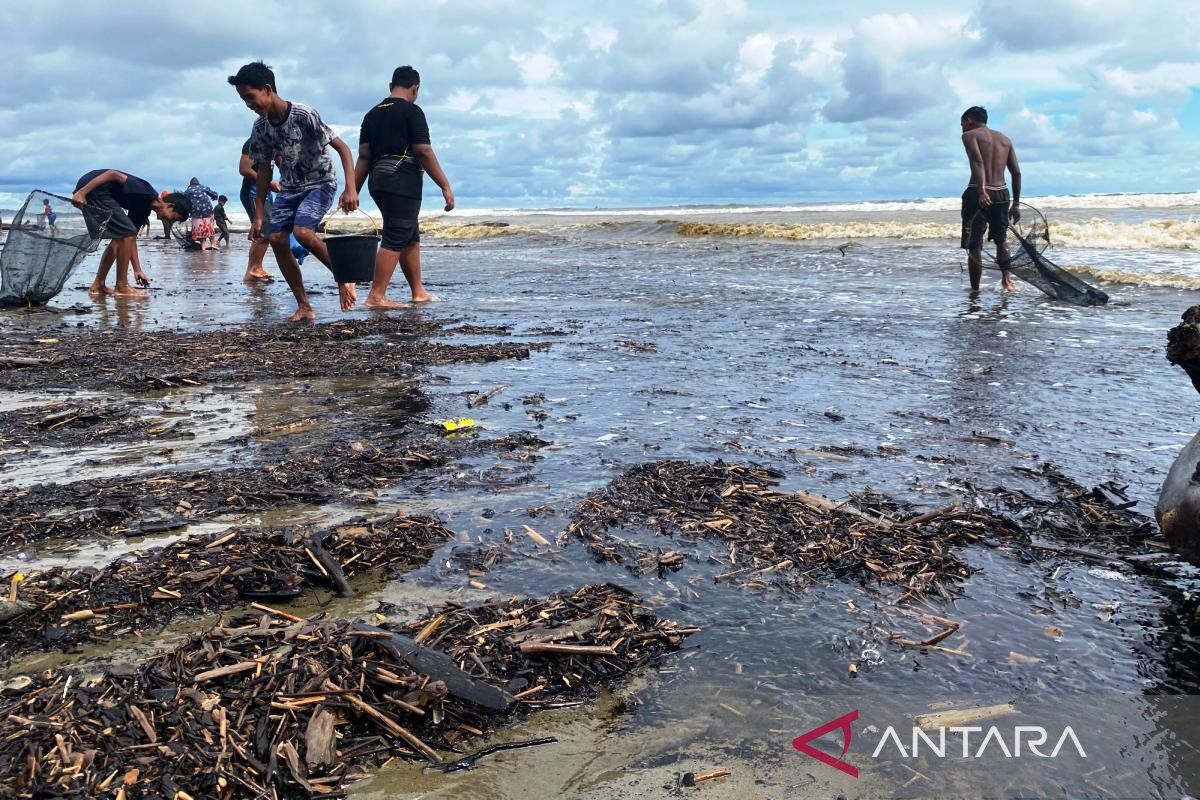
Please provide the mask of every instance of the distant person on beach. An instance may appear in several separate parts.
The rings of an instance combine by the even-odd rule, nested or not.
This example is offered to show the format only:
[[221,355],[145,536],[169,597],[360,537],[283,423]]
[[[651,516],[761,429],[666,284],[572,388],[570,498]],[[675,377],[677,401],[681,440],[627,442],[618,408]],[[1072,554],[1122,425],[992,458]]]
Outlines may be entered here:
[[49,228],[51,235],[56,236],[60,234],[56,225],[57,213],[51,206],[49,199],[43,199],[43,214],[45,221]]
[[359,155],[355,170],[355,186],[360,190],[369,177],[368,189],[383,217],[382,243],[376,258],[373,284],[364,305],[370,308],[390,308],[402,305],[385,297],[387,289],[398,263],[410,285],[412,303],[435,301],[435,296],[424,289],[421,276],[418,215],[421,207],[424,172],[428,173],[442,191],[445,211],[450,212],[456,205],[452,189],[431,145],[428,125],[422,109],[415,104],[420,88],[420,79],[418,71],[408,65],[395,68],[390,83],[390,95],[366,113],[361,125]]
[[219,198],[217,192],[205,185],[201,184],[197,177],[192,177],[187,188],[184,193],[191,203],[192,208],[190,218],[192,239],[200,244],[202,253],[210,247],[217,248],[216,241],[216,229],[213,215],[214,209],[212,200]]
[[[1006,269],[1011,260],[1006,241],[1009,218],[1016,222],[1020,219],[1019,202],[1021,187],[1021,173],[1011,140],[1001,132],[987,128],[987,109],[974,105],[961,115],[962,140],[970,163],[970,181],[962,197],[961,216],[962,222],[961,247],[968,250],[968,270],[972,292],[978,292],[982,275],[982,251],[985,229],[989,240],[996,244],[998,264],[1002,267],[1002,286],[1005,291],[1017,291],[1010,271]],[[1012,176],[1011,210],[1009,192],[1005,182],[1005,168]]]
[[218,242],[223,241],[228,246],[230,241],[229,236],[228,219],[225,208],[228,198],[224,194],[218,196],[216,205],[213,210],[213,216],[218,233]]
[[[264,269],[263,261],[269,248],[268,238],[271,232],[270,217],[273,207],[273,192],[279,191],[279,183],[271,180],[264,202],[263,226],[260,230],[258,236],[250,235],[251,244],[244,281],[268,281],[273,279]],[[256,219],[255,201],[257,196],[257,172],[249,155],[250,140],[246,139],[242,147],[238,173],[243,177],[239,198],[250,222]]]
[[101,257],[95,278],[88,291],[89,295],[96,297],[109,293],[104,284],[114,261],[117,267],[115,288],[112,293],[117,296],[146,297],[146,293],[128,284],[128,270],[132,262],[136,282],[143,287],[150,285],[150,280],[142,270],[137,251],[137,233],[153,211],[160,220],[173,222],[188,218],[191,211],[190,201],[183,194],[175,193],[163,197],[144,179],[113,169],[89,171],[78,180],[70,202],[80,209],[95,208],[109,217],[102,232],[97,214],[85,212],[83,216],[89,231],[94,238],[107,238],[111,240]]
[[[357,209],[359,202],[354,180],[353,158],[349,147],[328,128],[314,108],[284,100],[277,92],[274,72],[260,60],[246,65],[228,79],[248,107],[260,115],[254,124],[249,146],[249,154],[257,175],[255,211],[251,226],[251,237],[258,235],[264,225],[265,203],[276,159],[280,168],[280,189],[269,218],[272,230],[269,240],[285,278],[295,297],[298,309],[290,318],[294,321],[314,319],[315,315],[306,295],[300,268],[289,246],[289,236],[294,232],[296,239],[328,268],[333,269],[329,253],[316,228],[333,203],[337,188],[337,175],[325,150],[331,145],[341,157],[347,185],[338,203],[347,212]],[[354,283],[338,284],[341,310],[348,310],[356,304]]]
[[[163,234],[162,238],[167,240],[171,239],[172,231],[175,220],[169,220],[164,218],[160,220],[163,228]],[[164,189],[159,196],[164,199],[167,195],[172,193],[170,189]],[[147,219],[147,226],[149,225],[149,221]]]

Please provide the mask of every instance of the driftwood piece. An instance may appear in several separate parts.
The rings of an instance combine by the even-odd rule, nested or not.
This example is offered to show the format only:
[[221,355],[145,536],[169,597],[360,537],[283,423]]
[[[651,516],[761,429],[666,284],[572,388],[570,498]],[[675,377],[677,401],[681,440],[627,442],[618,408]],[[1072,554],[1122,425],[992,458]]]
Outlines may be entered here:
[[506,387],[503,385],[497,385],[485,391],[471,396],[468,401],[468,408],[473,408],[487,403],[491,399],[502,392]]
[[959,726],[984,720],[1016,714],[1016,708],[1011,704],[1000,704],[990,706],[955,710],[919,715],[914,719],[919,728],[928,732],[950,727]]
[[344,597],[354,596],[354,591],[346,577],[341,566],[336,559],[328,553],[323,546],[324,540],[333,534],[330,530],[315,532],[306,539],[306,548],[310,556],[334,586],[339,594]]
[[416,671],[428,675],[433,679],[443,681],[450,693],[459,698],[492,710],[506,710],[515,700],[509,693],[490,685],[476,680],[460,669],[454,660],[442,652],[425,647],[408,637],[386,631],[375,626],[360,623],[353,626],[353,632],[357,635],[366,635]]
[[310,719],[305,732],[305,761],[310,770],[319,766],[336,763],[337,757],[335,731],[335,715],[326,708],[320,707]]

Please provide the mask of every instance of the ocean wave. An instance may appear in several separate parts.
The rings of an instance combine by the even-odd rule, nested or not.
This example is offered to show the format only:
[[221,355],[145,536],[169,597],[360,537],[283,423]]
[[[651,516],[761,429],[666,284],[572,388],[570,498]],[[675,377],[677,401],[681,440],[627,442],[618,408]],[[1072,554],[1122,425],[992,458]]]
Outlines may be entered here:
[[905,223],[888,221],[877,222],[814,223],[810,224],[676,222],[676,231],[681,236],[693,236],[749,237],[798,241],[817,240],[837,240],[875,238],[921,239],[957,239],[960,233],[960,225],[940,223]]
[[1094,219],[1083,223],[1050,223],[1050,236],[1052,243],[1084,248],[1125,250],[1142,249],[1200,249],[1200,220],[1155,220],[1136,223],[1120,223]]
[[473,240],[520,234],[528,234],[536,232],[531,229],[521,226],[478,224],[457,224],[432,220],[422,220],[420,224],[422,233],[435,238]]
[[[663,206],[636,208],[599,208],[587,209],[565,208],[529,209],[513,208],[497,208],[455,209],[455,216],[497,218],[531,216],[558,217],[649,217],[734,216],[738,215],[821,212],[845,213],[930,212],[958,211],[961,201],[959,196],[946,197],[929,197],[897,200],[809,203]],[[1173,209],[1187,207],[1200,207],[1200,192],[1175,193],[1110,193],[1102,194],[1027,196],[1023,201],[1039,209],[1095,210],[1108,209]]]
[[[843,240],[885,238],[930,240],[935,239],[958,240],[961,229],[959,224],[937,223],[906,223],[894,221],[867,222],[861,221],[803,224],[771,223],[720,223],[679,221],[675,223],[677,233],[682,236],[750,237],[798,241],[817,240]],[[1050,223],[1050,237],[1053,244],[1079,248],[1121,250],[1163,249],[1174,250],[1200,249],[1200,220],[1155,220],[1136,223],[1120,223],[1095,219],[1087,222]]]
[[1109,283],[1146,287],[1168,288],[1188,290],[1200,290],[1200,276],[1188,275],[1176,273],[1150,272],[1145,273],[1126,270],[1099,268],[1075,265],[1060,265],[1072,273]]

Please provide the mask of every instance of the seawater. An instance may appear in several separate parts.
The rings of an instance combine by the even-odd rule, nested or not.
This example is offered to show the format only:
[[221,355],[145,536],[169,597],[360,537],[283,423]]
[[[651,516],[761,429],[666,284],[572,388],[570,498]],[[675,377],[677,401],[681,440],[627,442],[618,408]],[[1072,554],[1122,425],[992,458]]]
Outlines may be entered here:
[[[679,573],[638,577],[593,562],[577,544],[536,559],[519,544],[514,559],[487,575],[488,593],[474,592],[447,563],[450,550],[471,543],[503,545],[505,531],[529,525],[552,539],[581,498],[637,463],[663,458],[757,462],[785,472],[785,485],[838,497],[870,487],[930,506],[946,504],[971,484],[1047,490],[1022,472],[1049,460],[1081,484],[1120,481],[1148,514],[1170,462],[1200,426],[1200,397],[1162,355],[1166,331],[1200,298],[1193,196],[1167,196],[1171,203],[1124,197],[1042,203],[1053,229],[1055,262],[1088,274],[1113,297],[1108,307],[1077,308],[1054,302],[1027,286],[1013,296],[999,293],[993,271],[980,298],[969,298],[955,201],[724,209],[454,213],[426,218],[422,246],[426,281],[442,302],[396,312],[511,326],[514,339],[554,343],[527,361],[438,367],[430,373],[431,417],[467,414],[463,395],[500,384],[508,388],[487,406],[470,412],[489,435],[529,429],[552,443],[503,495],[434,478],[384,492],[379,507],[436,512],[462,537],[417,574],[369,596],[418,609],[432,594],[468,602],[489,594],[540,594],[594,580],[613,580],[639,591],[655,612],[704,627],[683,652],[630,687],[645,704],[623,717],[542,715],[516,733],[555,732],[566,744],[537,754],[503,756],[474,775],[442,778],[389,770],[360,791],[379,796],[530,796],[660,796],[679,770],[731,765],[742,781],[703,789],[715,796],[891,796],[890,773],[852,784],[790,748],[792,738],[861,703],[865,720],[1001,701],[1032,703],[1045,696],[1074,698],[1090,731],[1107,731],[1116,747],[1081,771],[1051,771],[1060,793],[1091,795],[1095,781],[1124,797],[1194,788],[1189,752],[1199,740],[1152,696],[1197,693],[1194,653],[1177,620],[1198,585],[1184,570],[1165,583],[1065,559],[1024,562],[984,547],[964,553],[976,571],[958,601],[924,609],[965,623],[948,643],[970,657],[899,649],[888,638],[914,623],[873,588],[825,577],[796,597],[711,582],[720,546],[626,534],[695,556]],[[246,244],[239,238],[232,249],[199,255],[162,241],[146,242],[143,259],[157,286],[147,301],[89,301],[84,290],[96,256],[82,266],[55,305],[86,307],[82,315],[0,314],[6,334],[52,330],[61,325],[196,328],[285,318],[294,305],[283,282],[249,288],[240,283]],[[1003,763],[971,767],[972,785],[1041,787],[1042,765]],[[303,268],[321,321],[342,318],[328,273],[311,259]],[[941,778],[912,791],[956,797],[966,789]],[[520,398],[544,394],[545,421],[534,420]],[[767,235],[775,230],[822,231],[821,237]],[[977,432],[1013,443],[981,444]]]

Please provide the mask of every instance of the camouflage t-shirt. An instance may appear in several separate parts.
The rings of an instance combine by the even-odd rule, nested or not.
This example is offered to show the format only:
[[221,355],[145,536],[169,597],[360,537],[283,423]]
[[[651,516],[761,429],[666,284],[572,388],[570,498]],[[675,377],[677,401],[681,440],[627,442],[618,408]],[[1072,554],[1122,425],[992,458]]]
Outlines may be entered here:
[[273,162],[279,167],[281,188],[285,191],[307,190],[324,184],[337,183],[337,175],[325,149],[336,135],[322,120],[315,109],[299,103],[289,103],[287,113],[280,124],[272,123],[265,115],[255,121],[249,143],[249,156],[256,166]]

